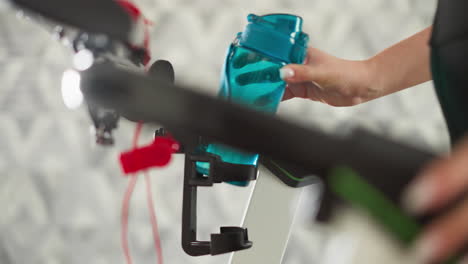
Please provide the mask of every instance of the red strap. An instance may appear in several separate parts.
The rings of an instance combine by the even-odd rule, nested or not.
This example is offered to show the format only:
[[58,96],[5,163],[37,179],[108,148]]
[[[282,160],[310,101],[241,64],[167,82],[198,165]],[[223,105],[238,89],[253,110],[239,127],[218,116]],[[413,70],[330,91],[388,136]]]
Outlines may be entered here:
[[120,161],[124,174],[130,174],[134,173],[154,167],[161,167],[165,166],[170,162],[172,154],[176,152],[179,148],[179,145],[174,139],[166,137],[156,137],[152,144],[123,153],[120,156]]
[[145,33],[143,47],[145,50],[145,52],[143,60],[143,64],[146,65],[150,62],[151,58],[151,55],[149,50],[150,42],[150,37],[149,28],[152,24],[152,22],[144,17],[143,14],[139,8],[132,2],[128,0],[116,0],[116,2],[126,10],[130,15],[135,22],[139,20],[139,19],[143,19],[144,23],[144,29]]

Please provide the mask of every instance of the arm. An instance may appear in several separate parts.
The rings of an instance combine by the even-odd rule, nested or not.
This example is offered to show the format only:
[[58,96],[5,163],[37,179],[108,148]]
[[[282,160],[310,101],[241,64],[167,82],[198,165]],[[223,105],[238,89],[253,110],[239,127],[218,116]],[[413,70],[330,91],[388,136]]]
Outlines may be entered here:
[[329,104],[335,106],[351,106],[378,98],[424,82],[431,79],[429,63],[429,48],[428,44],[432,29],[430,27],[398,43],[367,60],[361,61],[344,60],[333,56],[314,48],[309,48],[307,63],[303,65],[288,65],[281,69],[281,76],[288,84],[288,88],[285,93],[284,101],[295,97],[305,98]]
[[371,72],[374,74],[370,77],[374,79],[373,84],[382,91],[382,95],[386,95],[392,93],[423,83],[432,79],[430,68],[430,54],[429,41],[432,31],[432,26],[394,45],[371,58],[369,62],[372,68]]

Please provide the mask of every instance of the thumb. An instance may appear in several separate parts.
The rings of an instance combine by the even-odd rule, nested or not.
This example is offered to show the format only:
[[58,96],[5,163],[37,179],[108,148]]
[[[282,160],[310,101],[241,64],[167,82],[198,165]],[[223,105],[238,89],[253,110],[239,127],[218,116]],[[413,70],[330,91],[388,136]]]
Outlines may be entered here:
[[301,83],[310,82],[316,82],[320,81],[321,77],[322,77],[320,73],[317,69],[312,67],[309,65],[290,64],[280,69],[280,74],[281,78],[289,84]]

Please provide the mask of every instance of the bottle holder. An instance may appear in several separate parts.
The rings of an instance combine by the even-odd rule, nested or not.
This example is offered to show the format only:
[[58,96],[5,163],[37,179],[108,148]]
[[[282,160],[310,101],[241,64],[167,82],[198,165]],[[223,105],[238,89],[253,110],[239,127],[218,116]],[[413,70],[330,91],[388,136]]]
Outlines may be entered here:
[[[253,243],[248,240],[248,232],[246,228],[236,227],[220,227],[220,234],[211,234],[211,241],[197,241],[197,195],[198,187],[210,187],[217,183],[236,181],[251,181],[256,180],[257,170],[256,166],[234,164],[222,162],[219,157],[211,154],[195,155],[186,151],[185,166],[183,203],[182,236],[182,245],[185,252],[191,256],[210,255],[217,255],[251,248]],[[196,162],[208,162],[210,165],[209,175],[204,175],[196,171]]]

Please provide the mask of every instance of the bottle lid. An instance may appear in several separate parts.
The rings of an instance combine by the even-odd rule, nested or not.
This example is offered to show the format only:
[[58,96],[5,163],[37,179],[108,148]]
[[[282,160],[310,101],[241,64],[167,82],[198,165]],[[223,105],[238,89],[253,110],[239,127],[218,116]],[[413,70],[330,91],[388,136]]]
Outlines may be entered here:
[[272,14],[261,16],[251,14],[247,17],[249,22],[244,31],[239,36],[239,44],[265,54],[269,56],[274,57],[286,63],[291,63],[302,64],[306,55],[309,36],[302,31],[302,18],[298,16],[287,14]]

